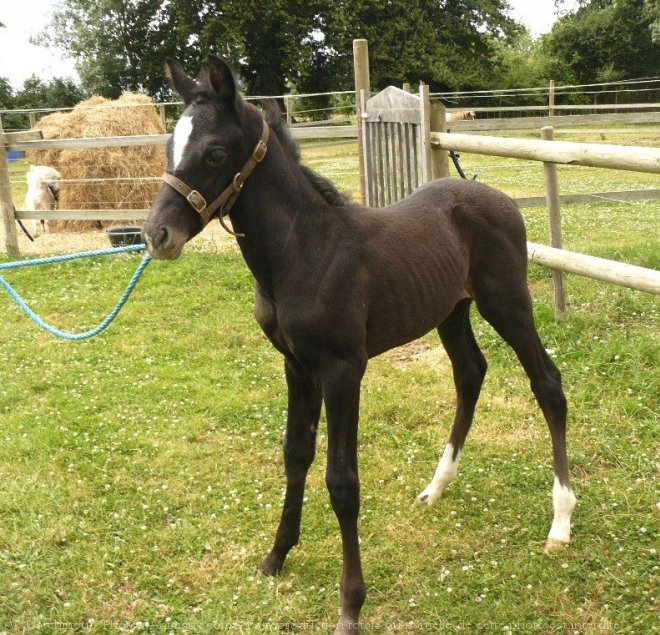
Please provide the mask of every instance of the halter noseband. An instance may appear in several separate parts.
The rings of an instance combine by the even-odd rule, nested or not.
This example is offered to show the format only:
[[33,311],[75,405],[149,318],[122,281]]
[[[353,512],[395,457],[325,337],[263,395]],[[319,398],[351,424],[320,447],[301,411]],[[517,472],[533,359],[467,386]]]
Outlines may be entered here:
[[263,129],[261,137],[250,157],[239,172],[233,178],[231,183],[215,200],[208,204],[202,194],[186,185],[183,181],[169,172],[165,172],[162,176],[162,180],[184,197],[195,211],[200,215],[204,226],[208,224],[218,209],[220,209],[219,221],[225,230],[236,237],[243,237],[244,235],[232,231],[225,223],[223,217],[228,214],[238,197],[245,182],[254,169],[263,159],[267,152],[267,143],[269,135],[269,128],[267,123],[263,120]]

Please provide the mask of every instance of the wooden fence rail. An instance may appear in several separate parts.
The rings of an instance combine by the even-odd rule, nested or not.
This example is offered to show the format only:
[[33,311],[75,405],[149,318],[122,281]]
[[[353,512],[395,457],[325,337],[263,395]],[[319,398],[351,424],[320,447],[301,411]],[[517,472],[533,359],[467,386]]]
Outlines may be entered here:
[[[602,202],[606,201],[611,202],[624,202],[646,200],[655,200],[660,199],[660,189],[646,189],[640,190],[613,191],[581,194],[571,194],[559,195],[559,200],[560,204],[586,204]],[[534,197],[518,197],[514,199],[520,208],[536,207],[546,205],[547,200],[545,196],[538,196]]]
[[21,220],[74,220],[97,221],[138,221],[145,220],[150,210],[145,208],[143,209],[93,209],[87,210],[83,209],[47,211],[37,211],[15,210],[15,218]]
[[607,144],[585,143],[558,141],[521,139],[448,133],[431,133],[431,144],[442,150],[462,151],[471,153],[565,164],[607,168],[660,174],[660,148],[654,148]]
[[[146,219],[150,209],[142,209],[123,210],[113,209],[86,209],[47,211],[30,211],[17,209],[15,215],[16,219],[25,220],[100,220],[123,221],[137,221]],[[605,201],[618,202],[625,202],[643,200],[655,200],[660,199],[660,189],[619,191],[584,194],[575,194],[559,195],[559,204],[585,204]],[[528,208],[544,206],[548,203],[545,196],[536,196],[534,197],[514,197],[513,199],[520,208]]]
[[556,269],[654,294],[660,294],[660,271],[565,250],[551,247],[528,241],[528,261]]
[[10,140],[7,144],[8,149],[25,151],[48,150],[63,150],[141,146],[160,145],[165,145],[170,136],[169,134],[157,134],[153,135],[142,135],[126,136],[79,138],[18,141]]
[[[486,113],[531,112],[536,111],[548,112],[551,108],[553,111],[570,110],[614,110],[618,111],[629,110],[660,110],[660,103],[615,104],[584,104],[560,105],[552,104],[552,106],[544,105],[508,106],[484,106],[470,107],[469,110],[477,113],[481,112]],[[461,111],[467,108],[447,108],[448,112]]]
[[455,132],[471,131],[475,132],[488,131],[520,130],[537,129],[543,126],[566,127],[575,127],[598,124],[608,124],[619,123],[623,125],[638,124],[660,124],[660,110],[651,112],[631,113],[607,113],[580,115],[533,116],[525,117],[492,118],[469,120],[456,122],[451,125],[451,130]]
[[[159,145],[165,145],[170,136],[169,134],[159,134],[155,135],[144,135],[109,137],[76,138],[68,139],[31,140],[9,139],[6,144],[7,149],[12,150],[30,151],[41,150],[61,150],[101,148]],[[300,140],[331,138],[357,138],[357,126],[333,126],[292,128],[290,131],[293,137]]]
[[[585,125],[618,123],[625,124],[647,124],[660,123],[660,111],[656,112],[619,114],[614,113],[595,115],[564,115],[549,117],[530,117],[483,119],[460,121],[451,124],[451,131],[456,132],[477,132],[536,129],[547,125],[568,127]],[[130,137],[118,137],[83,139],[70,139],[61,147],[54,145],[66,140],[32,140],[33,130],[5,133],[7,149],[23,151],[53,149],[73,149],[103,147],[125,147],[131,145],[158,145],[165,142],[170,135],[146,135]],[[292,127],[291,132],[294,138],[301,140],[336,138],[358,138],[358,125],[322,125],[323,121],[306,124]]]

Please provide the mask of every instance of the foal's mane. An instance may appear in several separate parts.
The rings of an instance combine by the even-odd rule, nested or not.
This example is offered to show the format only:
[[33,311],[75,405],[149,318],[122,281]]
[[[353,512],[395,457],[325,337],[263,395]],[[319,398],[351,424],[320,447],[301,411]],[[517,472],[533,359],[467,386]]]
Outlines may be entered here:
[[317,192],[321,195],[326,202],[334,206],[344,207],[350,204],[348,196],[340,192],[330,180],[314,171],[310,168],[300,163],[301,156],[299,145],[292,136],[287,125],[283,120],[282,113],[275,99],[267,99],[262,102],[265,120],[275,132],[280,143],[284,149],[299,165],[304,175]]

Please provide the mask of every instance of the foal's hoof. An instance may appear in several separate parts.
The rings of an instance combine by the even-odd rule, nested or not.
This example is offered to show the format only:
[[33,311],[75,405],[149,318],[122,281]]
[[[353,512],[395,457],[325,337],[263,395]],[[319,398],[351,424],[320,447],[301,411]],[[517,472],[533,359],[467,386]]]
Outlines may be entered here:
[[259,567],[259,570],[264,574],[270,576],[274,576],[278,575],[281,571],[283,563],[272,551],[262,562]]
[[443,489],[438,489],[434,488],[429,485],[417,496],[415,501],[415,505],[431,505],[440,498],[443,492]]
[[565,541],[561,541],[553,538],[548,538],[545,544],[544,551],[547,552],[557,551],[563,548],[568,547],[569,543]]

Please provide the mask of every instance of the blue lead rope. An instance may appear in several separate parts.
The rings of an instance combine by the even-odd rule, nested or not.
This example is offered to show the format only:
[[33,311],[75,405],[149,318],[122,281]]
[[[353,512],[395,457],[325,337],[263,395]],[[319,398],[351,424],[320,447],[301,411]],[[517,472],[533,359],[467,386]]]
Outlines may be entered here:
[[[0,275],[0,284],[16,302],[21,309],[41,328],[58,337],[69,340],[84,340],[97,335],[107,328],[115,318],[130,296],[144,270],[152,258],[146,254],[131,278],[127,287],[115,307],[97,327],[81,333],[70,333],[61,331],[46,323],[35,313],[30,308],[23,299],[4,278]],[[7,263],[0,263],[0,270],[61,262],[82,258],[109,255],[127,252],[137,252],[145,250],[145,244],[85,252]]]

